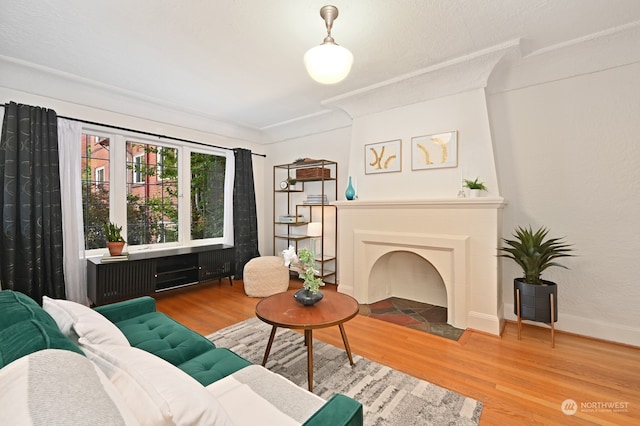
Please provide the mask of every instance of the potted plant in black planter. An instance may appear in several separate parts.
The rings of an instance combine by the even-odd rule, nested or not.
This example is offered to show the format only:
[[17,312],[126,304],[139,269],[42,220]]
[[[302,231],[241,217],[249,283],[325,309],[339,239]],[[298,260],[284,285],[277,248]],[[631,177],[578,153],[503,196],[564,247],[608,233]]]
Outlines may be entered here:
[[[566,267],[554,261],[561,257],[570,257],[571,245],[563,242],[561,238],[547,238],[549,230],[543,227],[534,232],[531,227],[526,228],[518,227],[514,235],[515,239],[502,239],[506,246],[498,249],[503,253],[498,256],[514,260],[522,269],[524,276],[514,279],[514,312],[518,317],[518,321],[524,319],[551,324],[553,330],[553,324],[557,319],[557,283],[541,279],[542,272],[551,266]],[[553,311],[551,307],[551,299],[553,303]]]

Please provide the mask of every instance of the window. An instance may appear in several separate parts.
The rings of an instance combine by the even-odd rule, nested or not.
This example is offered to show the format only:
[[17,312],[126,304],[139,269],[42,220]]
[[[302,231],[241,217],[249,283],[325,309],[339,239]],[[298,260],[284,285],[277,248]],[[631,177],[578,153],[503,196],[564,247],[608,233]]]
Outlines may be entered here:
[[[127,240],[130,245],[178,242],[178,205],[177,190],[178,186],[177,149],[164,147],[132,141],[127,141],[126,146],[127,155],[132,157],[131,166],[133,172],[131,181],[127,183]],[[164,157],[164,166],[161,171],[162,177],[159,173],[158,160],[160,151]]]
[[191,239],[198,239],[223,237],[224,213],[224,179],[226,167],[226,158],[222,156],[193,152],[190,159],[191,177]]
[[96,188],[97,188],[101,187],[104,182],[105,178],[105,168],[103,167],[97,167],[95,170],[95,182]]
[[225,204],[233,201],[224,196],[226,168],[226,155],[214,149],[201,148],[196,152],[187,146],[173,145],[169,142],[158,143],[117,134],[103,135],[92,129],[83,133],[83,191],[85,246],[87,250],[106,248],[103,225],[111,221],[122,227],[130,252],[158,244],[179,245],[188,245],[193,241],[209,240],[213,243],[221,243],[224,235]]
[[138,184],[145,183],[145,172],[147,165],[145,159],[145,153],[139,153],[133,156],[131,169],[132,171],[132,182]]
[[94,134],[82,134],[82,156],[81,160],[82,174],[83,217],[84,223],[85,245],[86,250],[106,247],[106,240],[103,231],[103,224],[109,221],[110,209],[109,173],[110,165],[110,138]]
[[157,179],[165,179],[164,162],[164,158],[165,154],[170,155],[172,154],[168,153],[163,153],[163,147],[158,147],[157,151],[156,160],[156,173]]

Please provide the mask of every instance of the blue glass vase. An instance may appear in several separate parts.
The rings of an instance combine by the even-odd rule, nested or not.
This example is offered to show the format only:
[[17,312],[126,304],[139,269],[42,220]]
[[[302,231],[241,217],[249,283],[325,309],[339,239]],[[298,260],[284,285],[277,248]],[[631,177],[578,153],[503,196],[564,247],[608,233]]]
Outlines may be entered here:
[[353,200],[355,197],[355,190],[352,185],[352,179],[350,175],[349,177],[348,186],[345,192],[345,196],[347,200]]

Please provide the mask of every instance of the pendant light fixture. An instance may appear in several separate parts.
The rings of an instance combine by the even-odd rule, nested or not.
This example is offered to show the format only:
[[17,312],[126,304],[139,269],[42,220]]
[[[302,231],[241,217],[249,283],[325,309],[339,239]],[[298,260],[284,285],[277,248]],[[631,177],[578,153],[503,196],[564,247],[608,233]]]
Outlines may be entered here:
[[316,81],[323,84],[334,84],[340,82],[349,74],[353,61],[353,56],[350,51],[343,47],[336,44],[331,34],[333,22],[338,16],[338,9],[334,6],[328,5],[320,8],[320,15],[325,22],[327,30],[327,35],[324,39],[322,44],[309,49],[304,56],[304,61],[307,71],[311,77]]

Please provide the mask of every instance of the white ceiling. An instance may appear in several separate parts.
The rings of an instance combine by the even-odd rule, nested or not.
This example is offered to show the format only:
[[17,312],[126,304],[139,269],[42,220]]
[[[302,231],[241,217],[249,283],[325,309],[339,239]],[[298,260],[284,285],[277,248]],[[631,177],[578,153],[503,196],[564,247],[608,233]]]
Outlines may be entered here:
[[[130,98],[266,134],[271,130],[311,116],[320,116],[328,110],[323,101],[517,39],[526,54],[640,20],[640,0],[284,0],[0,0],[0,55],[3,60],[50,72],[86,85],[117,92]],[[340,11],[332,32],[336,42],[353,51],[354,63],[350,76],[338,85],[325,86],[312,81],[306,73],[301,59],[306,50],[322,41],[326,31],[318,10],[325,4],[335,4]],[[100,99],[86,99],[83,103],[100,108]],[[30,87],[10,87],[28,92]]]

